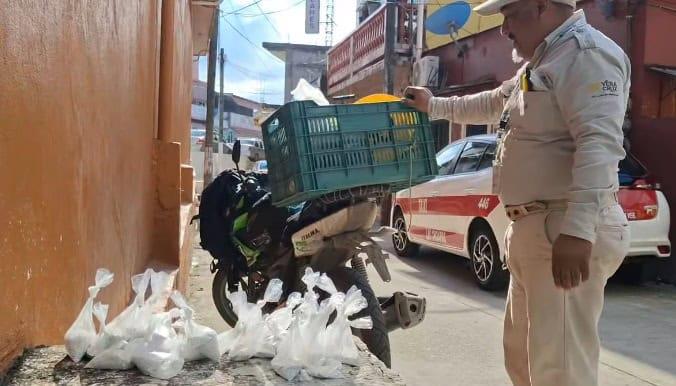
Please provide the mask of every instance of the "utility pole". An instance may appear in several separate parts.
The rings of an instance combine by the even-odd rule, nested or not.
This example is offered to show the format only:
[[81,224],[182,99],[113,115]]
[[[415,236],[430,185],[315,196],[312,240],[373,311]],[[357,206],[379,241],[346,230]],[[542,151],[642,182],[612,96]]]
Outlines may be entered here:
[[416,18],[416,52],[415,57],[416,61],[420,60],[422,56],[423,45],[424,29],[424,14],[425,10],[423,1],[419,1],[417,5]]
[[325,46],[333,46],[333,40],[334,18],[335,13],[334,6],[334,0],[327,0],[326,7],[325,35]]
[[224,51],[224,48],[220,48],[220,56],[219,60],[220,68],[220,86],[219,109],[219,138],[224,139],[224,126],[223,128],[224,120],[224,66],[226,58]]
[[205,188],[213,180],[213,159],[214,121],[215,99],[215,79],[217,55],[218,36],[220,12],[216,9],[214,13],[214,17],[209,45],[208,64],[207,87],[206,131],[205,142],[205,149],[204,170],[203,183]]
[[392,0],[387,0],[386,6],[385,35],[384,58],[383,57],[384,62],[385,92],[389,94],[394,94],[395,56],[394,49],[396,36],[395,23],[396,3]]

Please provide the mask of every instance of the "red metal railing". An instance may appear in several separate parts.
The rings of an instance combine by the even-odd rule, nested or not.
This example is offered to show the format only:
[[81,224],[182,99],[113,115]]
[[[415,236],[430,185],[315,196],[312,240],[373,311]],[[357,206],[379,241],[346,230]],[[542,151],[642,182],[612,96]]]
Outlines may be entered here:
[[[328,72],[327,76],[328,86],[330,88],[344,81],[357,73],[361,70],[383,58],[385,50],[386,22],[386,6],[383,5],[371,15],[352,32],[353,33],[328,51]],[[395,34],[395,49],[401,49],[410,45],[410,18],[415,6],[408,0],[398,0],[395,10]]]
[[349,36],[328,51],[328,86],[332,86],[350,76],[353,72],[374,61],[383,57],[385,42],[385,23],[386,7],[384,5],[365,21]]

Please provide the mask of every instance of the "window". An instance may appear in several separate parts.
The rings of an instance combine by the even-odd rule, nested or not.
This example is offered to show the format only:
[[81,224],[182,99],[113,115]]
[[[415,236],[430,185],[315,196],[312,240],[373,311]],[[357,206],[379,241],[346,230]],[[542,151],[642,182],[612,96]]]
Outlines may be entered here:
[[465,144],[463,141],[459,143],[455,143],[448,146],[440,152],[437,156],[437,161],[439,168],[439,175],[447,175],[452,171],[457,159]]
[[459,174],[464,173],[475,172],[482,158],[482,156],[488,144],[483,142],[468,142],[463,151],[458,161],[453,174]]
[[495,156],[496,149],[496,145],[494,144],[490,144],[486,149],[480,162],[477,171],[482,170],[487,168],[492,167]]
[[487,132],[487,125],[473,125],[470,124],[466,125],[466,137],[477,135],[486,134]]
[[449,136],[449,122],[445,120],[438,120],[430,122],[434,140],[435,148],[437,152],[441,150],[451,142]]

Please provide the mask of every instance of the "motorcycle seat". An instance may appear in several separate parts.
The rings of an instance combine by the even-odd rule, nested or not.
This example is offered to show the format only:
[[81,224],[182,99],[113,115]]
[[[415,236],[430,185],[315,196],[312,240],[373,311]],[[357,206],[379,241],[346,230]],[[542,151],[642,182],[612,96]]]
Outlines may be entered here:
[[324,240],[343,233],[365,230],[370,230],[374,223],[378,212],[378,208],[375,202],[366,201],[346,207],[332,214],[312,223],[293,233],[291,238],[294,252],[297,257],[313,255],[324,247]]

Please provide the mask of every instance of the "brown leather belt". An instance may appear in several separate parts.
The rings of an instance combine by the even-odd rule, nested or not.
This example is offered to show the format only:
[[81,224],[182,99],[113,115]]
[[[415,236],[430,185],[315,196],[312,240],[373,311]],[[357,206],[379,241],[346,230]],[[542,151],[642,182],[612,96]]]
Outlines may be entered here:
[[[534,201],[519,205],[506,205],[505,208],[507,216],[511,221],[516,221],[526,216],[533,214],[544,212],[548,210],[567,209],[568,201],[564,199],[559,200],[546,200]],[[610,206],[618,203],[617,193],[613,193],[604,201],[603,206]]]
[[505,206],[506,213],[508,218],[513,221],[516,221],[526,216],[554,209],[565,209],[567,206],[567,200],[545,200],[541,201],[535,201],[519,205],[509,205]]

